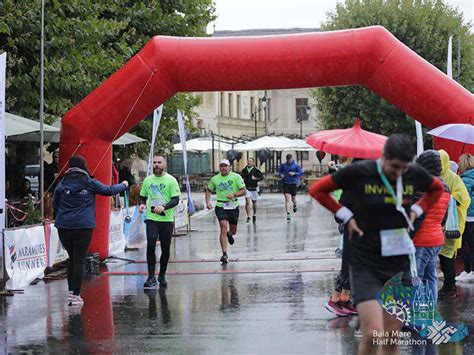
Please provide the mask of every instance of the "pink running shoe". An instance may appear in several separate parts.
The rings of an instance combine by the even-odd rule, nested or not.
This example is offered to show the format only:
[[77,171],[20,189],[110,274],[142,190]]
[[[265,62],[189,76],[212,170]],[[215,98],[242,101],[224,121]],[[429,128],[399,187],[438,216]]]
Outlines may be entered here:
[[325,305],[325,308],[332,313],[333,313],[340,317],[345,317],[349,315],[349,312],[345,309],[339,304],[341,302],[336,303],[334,302],[330,299]]
[[350,314],[353,315],[357,315],[358,313],[356,308],[353,303],[349,300],[350,301],[342,302],[338,302],[338,304]]

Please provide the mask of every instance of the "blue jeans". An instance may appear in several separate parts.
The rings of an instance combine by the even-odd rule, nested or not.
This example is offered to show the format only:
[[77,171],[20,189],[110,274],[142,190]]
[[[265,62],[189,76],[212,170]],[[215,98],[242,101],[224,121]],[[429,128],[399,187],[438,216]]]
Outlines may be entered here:
[[438,291],[436,270],[436,266],[439,253],[441,249],[441,245],[437,247],[417,247],[415,255],[416,259],[417,269],[418,275],[425,285],[427,284],[432,294],[435,301],[437,300]]

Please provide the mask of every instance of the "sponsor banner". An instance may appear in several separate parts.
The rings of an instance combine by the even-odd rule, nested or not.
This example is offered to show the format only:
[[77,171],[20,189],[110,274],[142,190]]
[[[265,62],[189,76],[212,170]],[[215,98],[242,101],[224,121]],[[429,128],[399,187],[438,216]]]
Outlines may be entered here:
[[68,255],[67,252],[62,245],[61,241],[59,239],[58,231],[54,224],[45,224],[45,237],[47,248],[47,266],[51,267],[56,264],[68,259]]
[[5,267],[10,279],[7,284],[9,288],[14,289],[22,288],[28,285],[37,278],[43,278],[45,269],[47,266],[47,250],[46,248],[44,226],[40,225],[35,227],[10,230],[5,230],[4,238],[5,258]]
[[188,200],[186,199],[182,199],[179,203],[175,210],[175,214],[174,225],[175,229],[179,229],[185,227],[189,224],[188,207]]
[[126,244],[124,235],[123,230],[124,219],[123,214],[121,210],[117,211],[112,211],[110,215],[109,234],[109,244],[108,255],[115,255],[121,253],[125,250],[125,246]]
[[[126,244],[126,248],[139,248],[146,247],[146,234],[145,217],[145,213],[141,214],[139,212],[139,206],[134,206],[129,208],[128,216],[131,218],[130,222],[123,221]],[[126,211],[124,210],[124,215],[126,215]]]

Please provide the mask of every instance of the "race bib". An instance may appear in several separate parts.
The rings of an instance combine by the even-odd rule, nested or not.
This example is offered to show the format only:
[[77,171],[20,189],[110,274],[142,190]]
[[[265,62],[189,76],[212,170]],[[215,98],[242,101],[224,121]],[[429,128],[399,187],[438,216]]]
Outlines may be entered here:
[[227,201],[229,202],[224,202],[223,205],[223,209],[226,210],[234,209],[236,208],[233,203],[232,201]]
[[380,230],[381,246],[381,255],[385,257],[392,256],[404,255],[408,255],[415,252],[415,248],[411,239],[408,234],[407,230],[405,228],[401,228],[397,229]]

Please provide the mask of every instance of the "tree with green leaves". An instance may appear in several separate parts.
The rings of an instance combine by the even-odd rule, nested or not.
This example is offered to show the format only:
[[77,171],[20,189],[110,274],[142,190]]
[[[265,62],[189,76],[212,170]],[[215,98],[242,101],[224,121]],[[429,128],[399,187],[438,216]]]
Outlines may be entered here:
[[[323,29],[329,31],[378,25],[382,25],[402,42],[440,70],[446,73],[446,61],[449,36],[454,36],[454,49],[459,38],[461,41],[460,84],[472,92],[474,85],[474,48],[473,35],[469,32],[472,24],[465,22],[461,13],[441,0],[350,0],[338,4],[334,13],[330,13]],[[354,124],[356,115],[360,111],[363,128],[386,135],[393,133],[407,133],[414,136],[414,122],[410,117],[376,94],[361,86],[320,88],[312,91],[316,100],[320,127],[326,129],[350,127]],[[453,74],[456,79],[457,58],[453,58]]]
[[[126,0],[121,1],[109,0],[98,1],[92,0],[70,0],[66,2],[58,0],[45,0],[45,119],[49,123],[62,116],[122,66],[146,44],[154,35],[189,36],[204,36],[206,25],[215,18],[213,0],[150,0],[146,1]],[[39,113],[40,23],[41,2],[37,0],[9,0],[0,2],[0,52],[8,52],[7,69],[7,97],[6,110],[33,119],[38,119]],[[160,136],[157,142],[157,151],[163,150],[177,130],[175,119],[176,109],[180,108],[188,119],[195,116],[193,109],[200,102],[190,94],[180,93],[166,102],[160,129]],[[148,117],[131,131],[147,139],[151,137],[151,117]],[[142,156],[148,155],[149,143],[136,144],[132,149]],[[118,150],[121,157],[129,153],[130,148],[122,148]]]

